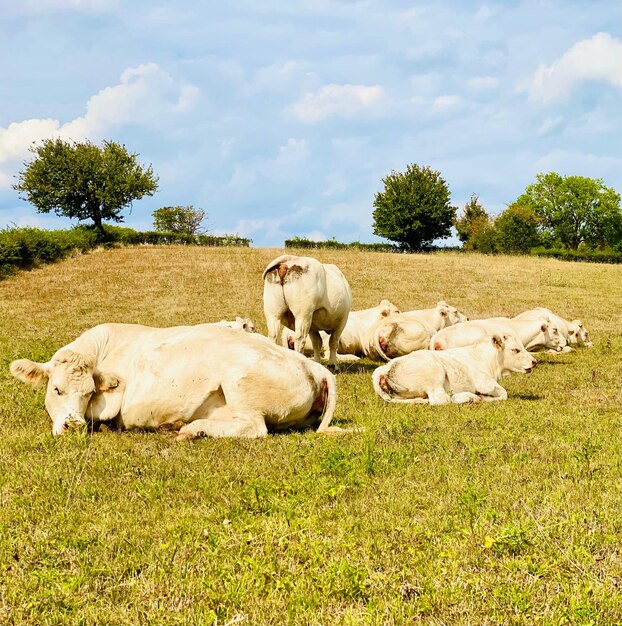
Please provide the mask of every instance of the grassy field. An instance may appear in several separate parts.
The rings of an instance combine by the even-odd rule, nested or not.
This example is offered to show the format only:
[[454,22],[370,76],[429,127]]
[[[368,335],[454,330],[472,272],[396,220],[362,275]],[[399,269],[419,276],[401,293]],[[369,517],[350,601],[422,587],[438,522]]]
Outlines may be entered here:
[[316,258],[338,264],[351,282],[355,309],[372,306],[385,296],[404,309],[431,307],[442,297],[472,317],[513,314],[540,304],[569,319],[582,318],[596,346],[564,355],[544,355],[532,375],[504,378],[509,401],[470,407],[386,406],[372,391],[370,376],[375,364],[365,360],[340,372],[336,425],[366,427],[362,433],[331,437],[311,433],[274,435],[258,441],[208,440],[180,444],[156,433],[75,433],[53,440],[41,390],[34,390],[9,377],[8,362],[20,356],[42,361],[86,329],[107,320],[165,326],[250,316],[263,333],[261,271],[278,250],[143,247],[95,252],[0,281],[0,625],[283,624],[478,624],[612,625],[622,623],[622,577],[621,334],[622,267],[539,259],[452,254],[420,255],[317,251]]

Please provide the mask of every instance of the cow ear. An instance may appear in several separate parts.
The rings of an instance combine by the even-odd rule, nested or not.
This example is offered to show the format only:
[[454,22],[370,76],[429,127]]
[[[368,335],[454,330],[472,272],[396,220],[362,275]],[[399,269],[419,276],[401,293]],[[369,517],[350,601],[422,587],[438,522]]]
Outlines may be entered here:
[[492,336],[492,343],[494,347],[498,350],[502,350],[504,346],[504,342],[503,342],[502,338],[497,335],[493,335],[495,336]]
[[390,309],[388,308],[384,308],[383,310],[382,308],[381,315],[382,317],[386,317],[389,316],[390,312]]
[[544,323],[541,326],[541,332],[545,333],[548,327],[548,324]]
[[575,334],[575,330],[573,329],[569,329],[568,332],[569,335],[573,335]]
[[37,386],[49,378],[49,364],[47,363],[43,364],[31,361],[27,359],[18,359],[20,360],[13,361],[10,366],[10,373],[16,378],[32,386]]
[[441,309],[440,311],[440,315],[443,317],[447,317],[448,315],[448,311],[444,309]]
[[97,392],[104,392],[109,391],[116,388],[120,385],[120,380],[116,375],[107,373],[103,373],[99,370],[95,370],[93,374],[94,381]]

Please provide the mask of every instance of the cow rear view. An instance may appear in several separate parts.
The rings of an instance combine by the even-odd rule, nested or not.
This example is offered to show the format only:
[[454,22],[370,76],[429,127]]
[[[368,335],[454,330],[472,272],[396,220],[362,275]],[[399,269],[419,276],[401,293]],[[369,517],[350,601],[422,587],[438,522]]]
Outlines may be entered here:
[[314,258],[290,255],[283,255],[270,262],[263,273],[264,287],[264,312],[266,317],[269,338],[276,343],[280,338],[282,324],[294,331],[294,348],[298,353],[303,351],[305,339],[309,336],[313,346],[315,360],[319,362],[322,349],[322,340],[319,331],[326,331],[329,335],[329,364],[337,364],[337,348],[339,340],[347,322],[352,300],[352,295],[348,282],[340,270],[334,265],[321,263]]

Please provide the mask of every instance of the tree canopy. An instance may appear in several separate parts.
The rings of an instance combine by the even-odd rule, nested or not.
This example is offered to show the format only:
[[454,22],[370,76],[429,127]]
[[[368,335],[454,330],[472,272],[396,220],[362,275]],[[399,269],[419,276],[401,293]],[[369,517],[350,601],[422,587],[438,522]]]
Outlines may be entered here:
[[490,225],[490,217],[480,203],[478,194],[474,193],[471,197],[470,201],[465,204],[463,213],[460,217],[455,219],[454,225],[457,231],[458,237],[467,249],[472,247],[472,243],[477,233]]
[[528,186],[523,194],[516,200],[515,204],[531,207],[542,219],[542,226],[551,237],[574,251],[583,243],[591,247],[614,247],[620,244],[622,237],[622,213],[620,207],[620,195],[612,188],[606,187],[601,179],[595,179],[579,176],[562,176],[554,171],[546,174],[539,173],[536,177],[536,183]]
[[175,206],[161,207],[153,212],[154,222],[154,228],[158,231],[180,233],[192,235],[203,233],[206,229],[202,228],[201,224],[207,215],[206,211],[200,208],[195,209],[191,204],[187,206]]
[[144,167],[137,162],[137,154],[128,152],[125,146],[111,141],[104,141],[101,147],[89,142],[66,142],[59,138],[46,140],[30,149],[35,156],[33,160],[24,164],[26,168],[19,174],[18,183],[12,186],[22,194],[20,198],[33,204],[41,214],[53,211],[58,215],[81,220],[91,219],[102,237],[106,235],[102,225],[104,220],[123,222],[122,209],[146,195],[151,196],[156,192],[158,179],[154,174],[151,166]]
[[430,246],[435,239],[449,237],[457,208],[450,205],[450,194],[446,183],[439,172],[428,167],[410,164],[404,173],[393,171],[383,179],[384,191],[376,193],[374,204],[374,233],[393,241],[408,250],[420,250]]

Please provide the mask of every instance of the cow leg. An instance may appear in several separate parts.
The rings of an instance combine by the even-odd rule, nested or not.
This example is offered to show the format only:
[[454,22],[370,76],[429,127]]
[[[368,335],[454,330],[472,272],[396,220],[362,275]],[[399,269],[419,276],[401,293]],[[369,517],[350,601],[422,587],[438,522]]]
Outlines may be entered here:
[[457,404],[468,403],[477,403],[481,402],[482,398],[476,394],[469,392],[460,392],[453,395],[451,399],[453,403]]
[[506,390],[492,378],[482,377],[475,380],[477,394],[481,394],[481,400],[489,402],[507,400],[508,395]]
[[441,388],[430,389],[428,393],[429,405],[444,405],[452,403],[452,399],[443,387],[439,387]]
[[347,322],[347,317],[337,328],[333,329],[330,335],[329,340],[329,356],[328,361],[330,365],[337,365],[337,351],[339,340]]
[[[298,352],[302,353],[304,348],[305,341],[309,333],[312,322],[312,311],[310,314],[295,316],[295,320],[294,349]],[[316,354],[316,361],[320,360]],[[315,352],[315,345],[314,350]]]
[[252,439],[262,437],[267,435],[267,429],[263,415],[255,413],[250,413],[246,415],[230,415],[230,417],[221,414],[218,419],[210,418],[205,418],[196,420],[185,425],[180,430],[176,440],[180,441],[206,437],[212,437],[216,438],[225,437],[236,437]]
[[322,351],[323,345],[321,336],[319,332],[320,331],[312,330],[308,333],[313,347],[314,355],[313,359],[318,362],[320,362]]
[[277,344],[280,337],[281,331],[281,320],[279,317],[272,315],[266,317],[267,324],[268,330],[268,338]]

